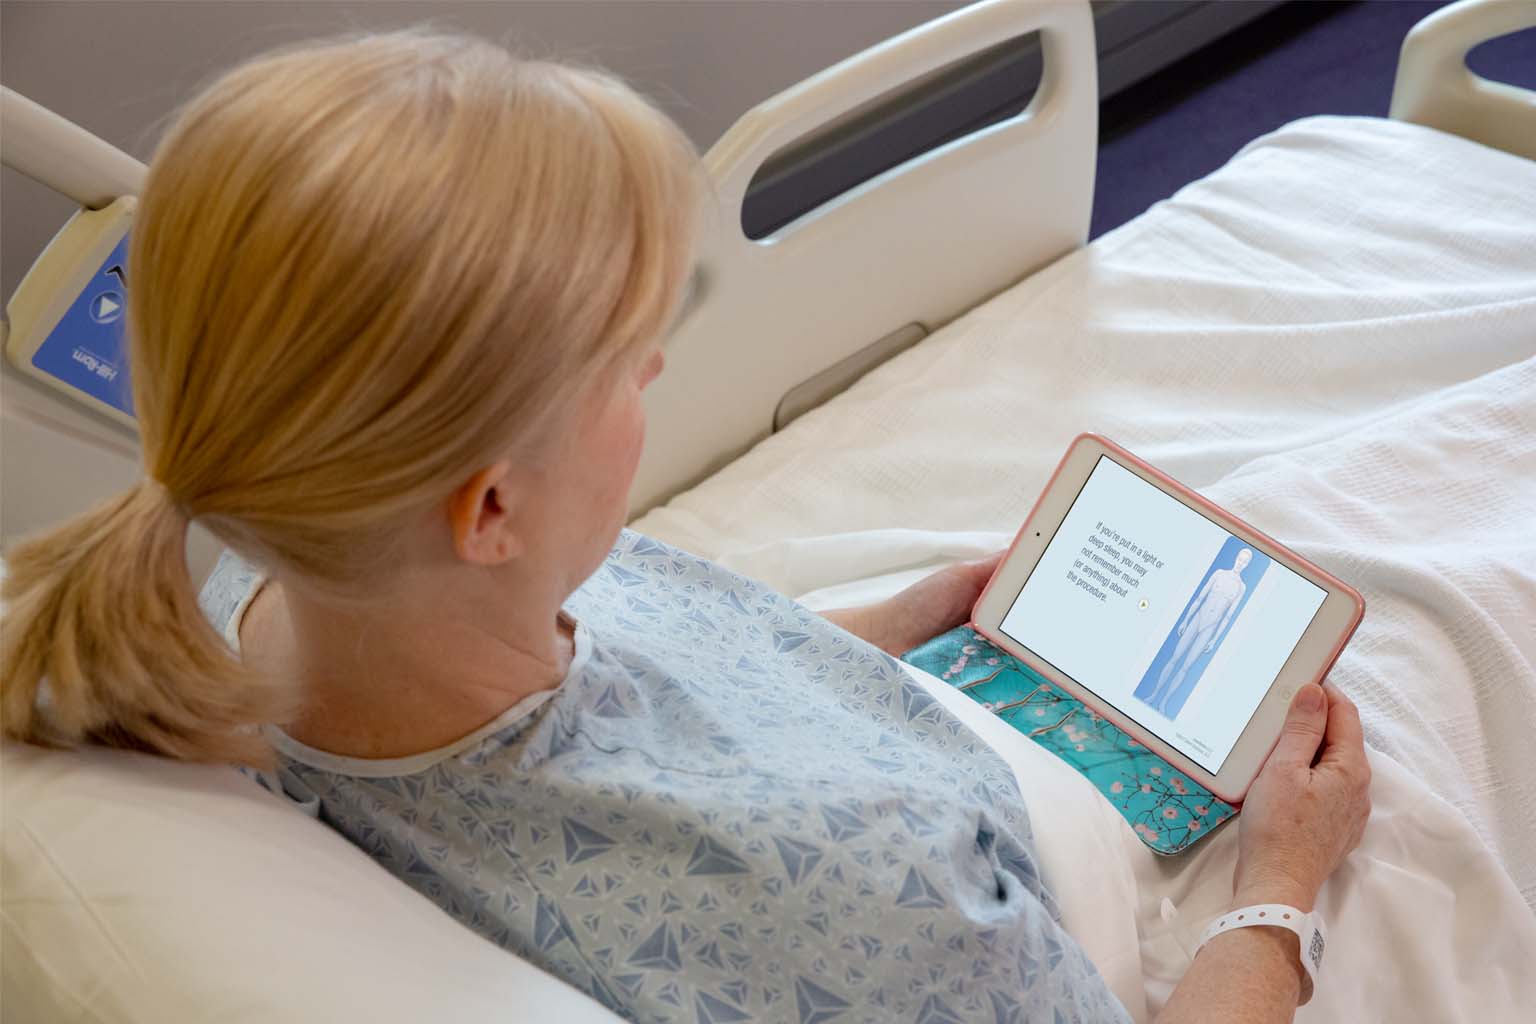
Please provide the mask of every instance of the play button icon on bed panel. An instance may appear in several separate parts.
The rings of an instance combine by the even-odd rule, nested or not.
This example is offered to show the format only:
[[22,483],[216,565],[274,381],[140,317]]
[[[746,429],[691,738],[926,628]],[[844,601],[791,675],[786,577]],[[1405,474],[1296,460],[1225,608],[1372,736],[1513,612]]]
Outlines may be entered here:
[[127,414],[133,414],[127,362],[126,337],[125,267],[128,240],[125,234],[32,356],[32,366],[71,388],[84,393]]
[[105,325],[113,323],[122,316],[123,300],[121,295],[114,291],[105,291],[93,298],[90,304],[90,315],[96,323]]

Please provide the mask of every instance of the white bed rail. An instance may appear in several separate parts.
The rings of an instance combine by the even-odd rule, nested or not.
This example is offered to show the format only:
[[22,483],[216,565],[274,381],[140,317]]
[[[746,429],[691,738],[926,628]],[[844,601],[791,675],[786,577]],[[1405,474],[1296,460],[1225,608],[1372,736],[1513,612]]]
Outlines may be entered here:
[[0,153],[1,162],[90,209],[100,209],[123,195],[138,195],[147,170],[141,162],[75,124],[8,88],[0,88],[0,124],[4,125],[4,146]]
[[1536,160],[1536,92],[1481,77],[1470,70],[1465,59],[1472,48],[1490,39],[1536,26],[1536,0],[1461,0],[1426,17],[1412,29],[1402,45],[1389,116],[1451,133]]
[[[0,358],[0,539],[0,546],[8,546],[14,538],[56,524],[130,485],[142,473],[133,426],[115,421],[14,367],[8,358]],[[73,200],[81,206],[70,225],[114,220],[114,199],[139,192],[146,172],[143,163],[10,88],[0,88],[0,162]],[[16,296],[4,296],[8,313],[0,325],[0,350],[8,347],[13,320],[25,334],[28,321],[54,323],[89,277],[98,272],[103,252],[90,253],[73,244],[92,233],[65,228],[50,246],[50,253],[32,267]],[[199,547],[199,568],[208,561]]]
[[[772,431],[786,394],[815,377],[813,397],[794,412],[834,393],[852,372],[827,382],[828,368],[861,371],[1086,241],[1092,200],[1097,128],[1096,59],[1091,15],[1087,0],[985,0],[876,45],[749,110],[705,156],[705,166],[717,191],[705,218],[695,290],[668,344],[668,369],[646,394],[651,433],[630,502],[636,515],[708,475]],[[1031,32],[1039,32],[1044,62],[1039,88],[1024,112],[943,145],[877,175],[757,241],[747,237],[741,225],[742,205],[753,176],[771,156],[924,77]]]

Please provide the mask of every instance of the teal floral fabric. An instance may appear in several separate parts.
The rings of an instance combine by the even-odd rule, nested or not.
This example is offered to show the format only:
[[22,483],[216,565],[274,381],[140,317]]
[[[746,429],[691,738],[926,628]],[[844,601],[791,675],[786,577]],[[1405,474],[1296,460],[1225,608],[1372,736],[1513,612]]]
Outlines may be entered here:
[[1090,781],[1123,816],[1140,839],[1156,853],[1170,855],[1185,851],[1238,812],[1108,721],[965,625],[946,633],[907,653],[902,659],[950,684],[1063,760]]

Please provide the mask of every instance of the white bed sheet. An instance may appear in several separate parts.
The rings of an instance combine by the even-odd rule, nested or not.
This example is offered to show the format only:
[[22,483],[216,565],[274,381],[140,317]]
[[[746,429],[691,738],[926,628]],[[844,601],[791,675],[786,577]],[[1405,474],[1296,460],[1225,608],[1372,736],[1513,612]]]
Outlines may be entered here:
[[[1411,1021],[1470,1022],[1521,1020],[1536,1003],[1536,918],[1527,911],[1507,873],[1461,815],[1390,758],[1373,749],[1373,817],[1364,839],[1320,895],[1318,907],[1328,923],[1330,943],[1325,984],[1296,1018],[1301,1022]],[[1028,804],[1044,876],[1061,899],[1062,920],[1137,1021],[1151,1020],[1189,965],[1188,951],[1207,921],[1226,909],[1236,852],[1237,829],[1228,824],[1188,854],[1168,859],[1154,854],[1136,839],[1115,810],[1063,763],[939,680],[913,670],[916,677],[1013,766]],[[806,580],[825,573],[830,559],[844,574],[891,565],[927,564],[994,551],[1007,535],[880,530],[771,544],[726,559],[745,571],[767,568]],[[826,587],[804,595],[807,606],[822,609],[881,600],[928,570],[908,569]],[[1177,909],[1171,922],[1160,913],[1164,897]]]
[[[1460,949],[1478,950],[1498,974],[1482,986],[1530,999],[1523,968],[1535,959],[1528,905],[1536,904],[1536,669],[1536,163],[1412,125],[1373,119],[1310,118],[1254,142],[1225,167],[1134,221],[987,302],[639,523],[636,528],[745,569],[792,594],[940,564],[1003,539],[1018,526],[1072,435],[1101,430],[1360,587],[1368,615],[1333,676],[1360,703],[1379,762],[1378,834],[1411,820],[1422,851],[1405,843],[1342,888],[1340,913],[1366,916],[1439,884],[1445,906],[1396,923],[1452,919]],[[1209,892],[1218,839],[1211,853],[1164,863],[1145,891]],[[1176,971],[1142,913],[1142,952],[1153,1006]],[[1434,943],[1405,929],[1391,952],[1400,968],[1433,963]],[[1426,972],[1463,1001],[1476,985],[1450,982],[1449,964]],[[1440,1002],[1408,985],[1407,1020]],[[1461,1019],[1473,1004],[1451,1001],[1436,1019]],[[1494,915],[1472,931],[1472,912]]]

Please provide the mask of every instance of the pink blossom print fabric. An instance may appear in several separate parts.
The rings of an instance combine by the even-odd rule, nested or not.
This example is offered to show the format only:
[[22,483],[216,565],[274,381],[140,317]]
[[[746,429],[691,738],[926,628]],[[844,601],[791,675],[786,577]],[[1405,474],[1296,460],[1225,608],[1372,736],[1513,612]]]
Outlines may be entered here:
[[902,659],[950,684],[1064,761],[1089,780],[1123,816],[1140,839],[1156,853],[1170,855],[1185,851],[1238,812],[1064,691],[966,626],[950,631],[907,653]]

